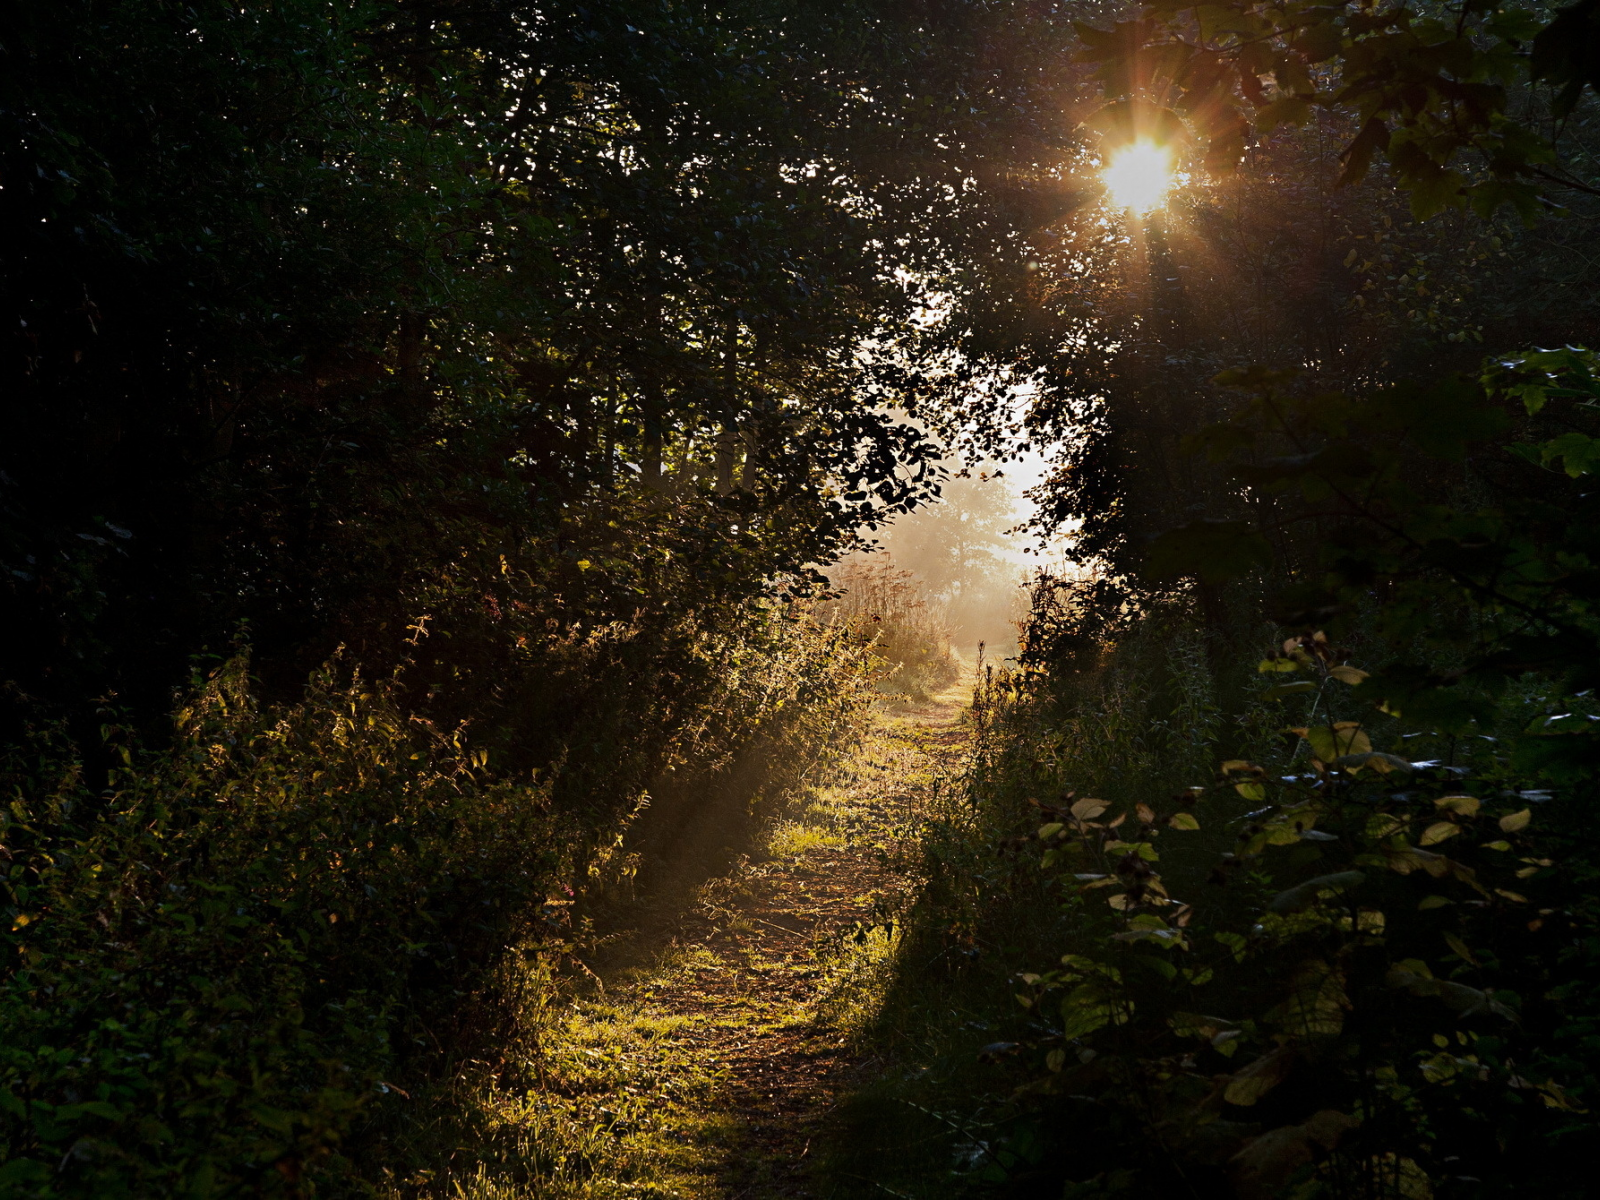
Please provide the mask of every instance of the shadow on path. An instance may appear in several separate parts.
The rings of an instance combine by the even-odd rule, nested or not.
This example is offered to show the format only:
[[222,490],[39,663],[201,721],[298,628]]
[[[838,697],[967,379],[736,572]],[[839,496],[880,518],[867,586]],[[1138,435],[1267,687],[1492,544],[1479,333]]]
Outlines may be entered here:
[[776,830],[765,852],[710,880],[690,865],[737,855],[735,828],[680,829],[651,848],[686,867],[646,878],[653,900],[639,907],[634,929],[613,941],[594,965],[612,1004],[653,1023],[678,1050],[688,1052],[705,1087],[699,1103],[676,1108],[663,1096],[663,1138],[680,1148],[671,1184],[653,1191],[658,1196],[739,1198],[815,1196],[809,1169],[825,1148],[829,1113],[863,1066],[851,1048],[851,1031],[868,1020],[882,974],[891,968],[892,932],[885,918],[896,896],[912,885],[919,817],[931,785],[961,772],[970,740],[966,719],[970,679],[929,702],[881,706],[864,744],[833,787],[822,790],[805,814]]

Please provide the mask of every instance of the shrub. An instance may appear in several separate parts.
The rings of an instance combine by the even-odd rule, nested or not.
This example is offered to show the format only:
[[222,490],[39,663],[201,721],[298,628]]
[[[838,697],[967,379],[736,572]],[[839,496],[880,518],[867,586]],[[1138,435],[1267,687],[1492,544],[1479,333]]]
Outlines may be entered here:
[[[1600,385],[1593,354],[1568,348],[1493,362],[1482,380],[1390,388],[1356,399],[1294,389],[1287,374],[1249,370],[1228,377],[1247,397],[1232,421],[1207,432],[1196,447],[1230,460],[1255,522],[1194,522],[1150,542],[1142,590],[1119,578],[1041,590],[1020,670],[985,677],[976,706],[980,732],[968,814],[949,814],[929,835],[928,888],[910,916],[901,995],[941,1053],[900,1092],[951,1127],[956,1187],[1075,1197],[1180,1193],[1247,1200],[1508,1195],[1532,1186],[1562,1198],[1591,1191],[1583,1151],[1597,1136],[1600,923],[1592,829],[1600,714],[1595,698],[1593,411]],[[942,1068],[977,1047],[942,1015],[980,1010],[986,1075]],[[1263,592],[1289,623],[1262,637]],[[950,954],[954,930],[973,960]]]
[[449,1016],[447,980],[503,943],[510,924],[562,868],[542,785],[494,783],[464,738],[407,719],[390,684],[323,671],[301,703],[277,714],[257,709],[239,658],[219,671],[179,715],[179,740],[170,753],[143,759],[131,750],[105,796],[84,795],[74,770],[43,745],[30,779],[15,761],[6,825],[15,966],[2,993],[8,1182],[36,1184],[41,1192],[143,1195],[287,1187],[328,1155],[384,1087],[411,1040],[428,1039]]
[[[168,750],[144,751],[108,717],[104,746],[118,761],[104,790],[91,790],[70,742],[46,726],[5,763],[6,810],[0,815],[7,953],[0,988],[0,1127],[7,1145],[0,1194],[36,1196],[308,1194],[342,1179],[352,1186],[419,1150],[395,1143],[392,1111],[399,1096],[506,1030],[497,1008],[517,1009],[526,974],[502,969],[508,956],[564,935],[547,901],[563,902],[603,868],[652,784],[676,775],[771,806],[855,710],[859,656],[841,650],[839,636],[783,607],[723,612],[721,628],[686,629],[656,643],[651,687],[612,668],[593,685],[611,695],[611,720],[535,771],[502,769],[489,760],[494,731],[439,726],[418,713],[401,674],[374,682],[335,658],[294,705],[259,706],[242,656],[197,683]],[[660,687],[676,690],[672,719],[632,742],[632,755],[609,755],[604,738],[658,709]],[[568,772],[594,789],[584,804],[555,799]],[[632,630],[636,652],[648,659],[642,633]]]
[[[1046,1071],[1033,1085],[1035,1111],[1066,1106],[1073,1134],[1056,1145],[1056,1168],[1086,1195],[1137,1194],[1182,1185],[1211,1196],[1421,1196],[1434,1187],[1513,1189],[1535,1178],[1561,1196],[1582,1193],[1563,1156],[1594,1136],[1593,1005],[1587,997],[1598,920],[1569,806],[1560,805],[1496,743],[1429,746],[1350,694],[1362,675],[1323,637],[1303,636],[1261,663],[1277,695],[1306,706],[1286,741],[1267,740],[1258,759],[1190,760],[1192,785],[1106,801],[1091,764],[1069,751],[1026,781],[1040,813],[1025,841],[1055,885],[1064,930],[1059,963],[1019,976],[1020,1000],[1038,1019],[1032,1038]],[[1092,782],[1093,796],[1060,789],[1072,774]]]

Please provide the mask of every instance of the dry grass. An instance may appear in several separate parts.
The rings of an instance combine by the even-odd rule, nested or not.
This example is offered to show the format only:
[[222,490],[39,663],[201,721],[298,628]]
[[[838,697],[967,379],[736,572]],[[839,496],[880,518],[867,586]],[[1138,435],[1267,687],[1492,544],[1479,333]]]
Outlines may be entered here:
[[853,558],[838,565],[830,575],[839,595],[821,608],[822,616],[852,630],[880,661],[879,689],[887,693],[900,694],[918,701],[926,700],[957,683],[962,666],[952,647],[953,630],[945,606],[930,600],[912,572],[896,568],[886,552],[871,559]]

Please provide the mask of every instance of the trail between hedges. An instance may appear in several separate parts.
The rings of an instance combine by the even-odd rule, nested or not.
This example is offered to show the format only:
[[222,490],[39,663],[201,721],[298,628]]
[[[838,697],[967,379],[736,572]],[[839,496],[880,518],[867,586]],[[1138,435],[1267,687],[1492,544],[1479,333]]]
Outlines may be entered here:
[[[632,964],[599,969],[608,986],[583,1004],[570,1034],[578,1052],[606,1065],[590,1074],[589,1097],[605,1100],[611,1130],[621,1141],[610,1185],[585,1189],[590,1194],[729,1200],[820,1196],[813,1168],[825,1156],[835,1101],[872,1070],[852,1034],[867,1024],[890,965],[892,940],[884,917],[913,882],[918,824],[935,788],[956,786],[972,740],[966,718],[970,686],[957,686],[928,703],[880,709],[861,749],[831,787],[821,789],[798,819],[778,828],[763,855],[701,889],[698,900],[666,930],[639,931]],[[609,959],[626,964],[631,951],[625,940]]]

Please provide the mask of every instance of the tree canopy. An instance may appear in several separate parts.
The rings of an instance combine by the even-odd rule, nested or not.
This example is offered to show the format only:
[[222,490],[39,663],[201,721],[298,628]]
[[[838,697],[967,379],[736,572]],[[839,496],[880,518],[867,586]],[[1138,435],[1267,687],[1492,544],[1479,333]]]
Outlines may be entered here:
[[[928,836],[929,967],[939,995],[985,973],[1019,1034],[981,1060],[1043,1063],[992,1102],[1012,1125],[962,1183],[1109,1196],[1208,1183],[1237,1195],[1429,1195],[1427,1175],[1469,1158],[1511,1189],[1519,1148],[1587,1131],[1596,917],[1592,898],[1597,555],[1592,525],[1600,306],[1600,6],[1316,2],[1106,5],[1090,0],[66,0],[0,8],[0,383],[8,405],[0,455],[0,917],[1,1188],[36,1196],[368,1192],[402,1159],[418,1194],[461,1181],[396,1134],[401,1078],[433,1087],[509,1028],[572,945],[574,899],[623,889],[694,820],[756,827],[858,719],[871,655],[801,602],[894,518],[947,597],[995,561],[1001,505],[948,465],[1044,457],[1033,530],[1072,538],[1073,573],[1038,576],[1017,667],[983,679],[970,793]],[[859,601],[919,613],[924,692],[955,677],[943,627],[904,574],[863,569]],[[1147,140],[1175,169],[1161,207],[1119,206],[1103,176],[1115,153]],[[1516,1027],[1452,1042],[1400,996]],[[1045,952],[1030,972],[996,907],[1021,897]],[[1177,853],[1164,884],[1157,833],[1209,836],[1215,871]],[[1092,1131],[1044,1167],[1026,1129]],[[1439,1099],[1438,1077],[1498,1088],[1481,1109]],[[1381,910],[1346,904],[1370,872],[1385,879]],[[1337,1146],[1367,1147],[1337,1187]],[[1517,978],[1541,980],[1518,1025]],[[1212,960],[1176,968],[1206,932]]]

